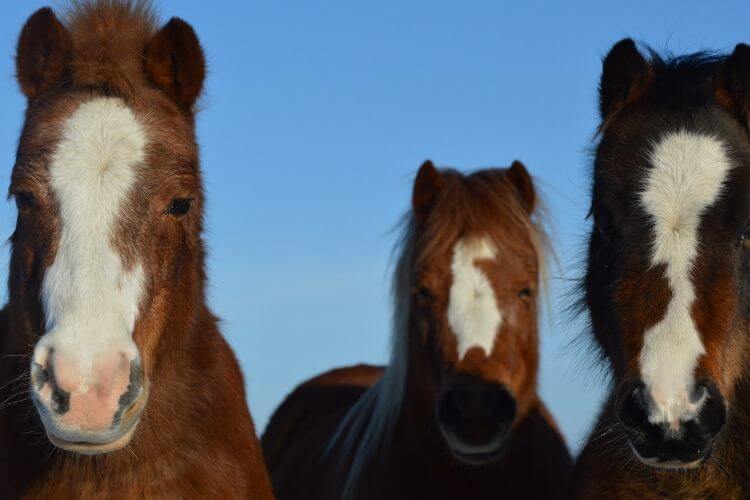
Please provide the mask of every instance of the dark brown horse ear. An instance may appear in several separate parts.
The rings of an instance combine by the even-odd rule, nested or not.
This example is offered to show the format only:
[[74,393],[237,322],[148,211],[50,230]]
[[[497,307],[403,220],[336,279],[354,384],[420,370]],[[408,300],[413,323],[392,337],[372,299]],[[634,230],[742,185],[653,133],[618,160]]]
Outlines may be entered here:
[[747,126],[749,126],[748,119],[748,113],[750,109],[750,46],[741,43],[736,46],[733,52],[723,63],[720,71],[715,80],[715,95],[718,103]]
[[147,44],[144,50],[144,70],[151,82],[162,90],[168,95],[185,111],[192,112],[194,104],[201,92],[205,75],[205,61],[203,52],[196,34],[189,24],[178,18],[172,18],[162,29],[157,32]]
[[628,38],[620,41],[614,45],[603,61],[603,68],[599,87],[600,107],[601,120],[606,121],[615,113],[640,96],[647,86],[648,77],[650,72],[649,65],[637,48],[633,40]]
[[444,182],[442,175],[435,167],[430,160],[426,160],[421,166],[417,174],[413,191],[412,202],[414,218],[418,223],[422,223],[427,217],[432,204],[443,186]]
[[534,211],[536,204],[536,194],[532,179],[526,168],[521,162],[516,160],[506,172],[506,177],[517,191],[521,201],[526,211],[530,214]]
[[62,80],[69,71],[72,51],[72,44],[68,30],[59,22],[51,8],[42,8],[34,13],[27,21],[22,30],[18,42],[16,56],[16,67],[17,79],[21,89],[28,99],[33,99],[47,91]]

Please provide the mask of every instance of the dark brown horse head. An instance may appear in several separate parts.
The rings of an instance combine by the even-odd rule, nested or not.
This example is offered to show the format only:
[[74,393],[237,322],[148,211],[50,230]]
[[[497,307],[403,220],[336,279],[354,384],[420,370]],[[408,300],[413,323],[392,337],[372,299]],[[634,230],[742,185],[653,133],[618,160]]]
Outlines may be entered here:
[[594,334],[612,368],[617,388],[616,405],[622,435],[641,461],[660,468],[696,468],[707,459],[736,403],[734,393],[747,367],[750,296],[748,292],[750,197],[750,143],[748,139],[748,107],[750,103],[750,48],[740,44],[729,58],[698,54],[665,60],[654,54],[645,58],[631,40],[622,40],[605,57],[600,89],[602,121],[601,138],[596,154],[591,212],[594,219],[585,285]]
[[18,81],[29,102],[9,191],[18,205],[18,221],[13,235],[9,289],[14,331],[26,337],[30,352],[31,396],[50,441],[59,448],[93,455],[124,447],[131,439],[155,382],[151,379],[164,348],[160,336],[167,321],[191,322],[203,282],[201,230],[202,195],[192,109],[203,85],[204,65],[201,47],[189,24],[174,18],[159,30],[146,3],[93,0],[77,4],[61,21],[51,9],[40,9],[26,22],[19,39],[16,59]]
[[522,164],[516,161],[510,169],[486,169],[465,176],[453,170],[437,170],[429,160],[420,169],[413,190],[414,239],[411,330],[412,342],[428,356],[436,399],[436,417],[444,438],[454,455],[464,462],[480,464],[495,460],[501,455],[514,424],[524,416],[535,399],[538,361],[537,299],[542,261],[540,234],[531,219],[537,202],[531,178]]

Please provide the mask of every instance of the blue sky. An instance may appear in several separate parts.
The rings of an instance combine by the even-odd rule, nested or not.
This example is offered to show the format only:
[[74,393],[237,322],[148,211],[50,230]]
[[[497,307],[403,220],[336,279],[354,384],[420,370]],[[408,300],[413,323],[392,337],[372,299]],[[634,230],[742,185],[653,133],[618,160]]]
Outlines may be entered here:
[[[209,72],[198,127],[207,192],[210,301],[242,363],[246,376],[252,411],[261,429],[277,404],[298,382],[328,368],[362,361],[380,363],[387,358],[389,255],[395,236],[390,231],[408,205],[413,174],[424,159],[463,169],[505,165],[520,158],[537,178],[557,228],[556,247],[562,265],[551,281],[553,306],[542,332],[541,391],[574,449],[578,449],[596,414],[605,383],[585,350],[569,344],[585,334],[582,324],[563,311],[571,279],[579,276],[588,198],[588,152],[596,125],[596,92],[601,56],[624,35],[677,53],[709,48],[728,52],[739,41],[750,41],[750,4],[738,1],[722,2],[721,8],[700,1],[564,2],[334,1],[311,2],[164,0],[156,2],[164,20],[177,15],[194,25],[207,53]],[[4,4],[0,25],[0,190],[6,190],[25,104],[14,80],[13,58],[16,38],[26,17],[46,2],[28,1]],[[13,205],[0,202],[0,238],[9,236],[16,218]],[[5,276],[8,249],[4,247],[0,261]]]

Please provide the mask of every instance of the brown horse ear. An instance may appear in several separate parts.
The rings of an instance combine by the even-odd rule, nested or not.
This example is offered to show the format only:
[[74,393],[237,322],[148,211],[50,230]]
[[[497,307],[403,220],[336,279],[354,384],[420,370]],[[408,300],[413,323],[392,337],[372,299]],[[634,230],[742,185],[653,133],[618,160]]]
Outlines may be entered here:
[[426,160],[421,166],[417,174],[413,190],[412,203],[414,218],[418,223],[422,223],[427,217],[432,204],[440,190],[442,189],[444,182],[442,175],[435,167],[430,160]]
[[718,103],[748,127],[748,113],[750,109],[750,46],[741,43],[736,46],[733,52],[724,62],[715,80],[715,95]]
[[633,40],[626,38],[615,44],[604,59],[599,88],[600,106],[600,114],[603,121],[607,121],[612,115],[640,96],[647,86],[648,77],[650,72],[649,65],[637,48]]
[[69,71],[72,51],[72,44],[68,30],[59,22],[51,8],[42,8],[34,13],[26,22],[19,37],[16,55],[16,67],[17,79],[23,93],[31,100],[46,92],[63,79]]
[[530,214],[534,211],[536,204],[536,194],[532,179],[526,168],[521,162],[516,160],[506,172],[506,177],[517,191],[521,201],[526,211]]
[[147,44],[144,50],[144,70],[151,82],[167,94],[185,111],[192,112],[194,104],[201,92],[205,75],[205,61],[203,52],[196,34],[189,24],[178,18],[172,18],[162,29],[157,32]]

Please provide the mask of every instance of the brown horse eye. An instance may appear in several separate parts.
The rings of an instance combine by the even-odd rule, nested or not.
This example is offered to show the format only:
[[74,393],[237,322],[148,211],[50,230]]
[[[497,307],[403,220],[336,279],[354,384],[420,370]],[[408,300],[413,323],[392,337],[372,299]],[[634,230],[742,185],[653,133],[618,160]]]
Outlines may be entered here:
[[416,296],[418,301],[423,304],[430,302],[433,298],[433,294],[428,288],[424,287],[418,287],[415,292],[416,292]]
[[166,214],[178,217],[184,216],[190,209],[193,201],[191,198],[176,198],[171,200],[165,211]]
[[28,210],[34,206],[35,202],[35,198],[32,193],[24,192],[14,192],[13,195],[17,208],[19,212]]

